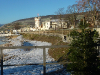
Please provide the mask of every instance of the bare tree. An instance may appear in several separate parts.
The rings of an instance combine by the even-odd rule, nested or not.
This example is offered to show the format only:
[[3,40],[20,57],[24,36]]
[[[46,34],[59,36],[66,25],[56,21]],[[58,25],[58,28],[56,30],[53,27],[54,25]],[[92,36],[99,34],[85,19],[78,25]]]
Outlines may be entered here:
[[73,4],[72,6],[68,6],[66,11],[67,15],[67,17],[71,25],[74,25],[75,28],[76,24],[76,19],[78,11],[77,6],[77,4]]
[[88,12],[92,19],[92,23],[93,21],[95,26],[95,21],[94,23],[95,19],[98,19],[95,17],[98,17],[98,11],[100,11],[100,0],[79,0],[78,2],[77,0],[78,6],[78,11],[81,12]]
[[64,8],[59,8],[57,12],[56,11],[57,17],[59,20],[60,25],[61,23],[61,28],[63,28],[62,23],[62,21],[64,17],[65,11],[64,13]]

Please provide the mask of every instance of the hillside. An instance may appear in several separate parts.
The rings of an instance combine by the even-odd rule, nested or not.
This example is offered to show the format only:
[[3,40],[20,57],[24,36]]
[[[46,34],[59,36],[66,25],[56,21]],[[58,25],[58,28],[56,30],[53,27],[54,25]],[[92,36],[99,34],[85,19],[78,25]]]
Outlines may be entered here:
[[[35,26],[35,23],[34,18],[36,17],[30,17],[32,18],[27,18],[14,21],[12,23],[6,24],[0,27],[0,31],[4,30],[2,31],[14,29],[14,25],[15,23],[19,23],[19,25],[21,28],[30,26],[33,27]],[[63,15],[51,15],[43,16],[39,16],[42,18],[40,19],[49,18],[51,17],[51,19],[58,19],[60,17],[64,18],[69,19],[69,17],[72,17],[70,15],[72,14],[64,14],[66,15],[61,16]],[[88,17],[91,17],[91,14],[90,16],[88,12],[83,12],[81,13],[75,13],[76,15],[76,19],[78,19],[79,20],[80,18],[81,20],[84,15],[88,15]],[[100,11],[99,14],[100,16]]]
[[0,27],[4,25],[5,24],[0,24]]
[[[0,27],[0,31],[4,30],[2,31],[14,29],[14,25],[15,23],[19,23],[20,27],[22,27],[22,28],[27,26],[31,26],[34,27],[35,25],[35,23],[34,18],[36,17],[31,17],[33,18],[28,18],[22,19],[15,21],[14,21],[11,23],[6,24]],[[58,18],[57,17],[57,15],[49,15],[45,16],[39,16],[42,18],[40,19],[52,17],[54,19]]]
[[14,25],[15,23],[19,23],[20,27],[22,27],[22,28],[29,25],[29,26],[32,25],[34,26],[35,21],[34,23],[34,18],[30,19],[31,18],[27,19],[24,19],[15,21],[11,23],[6,24],[0,27],[0,31],[4,30],[2,31],[14,29]]

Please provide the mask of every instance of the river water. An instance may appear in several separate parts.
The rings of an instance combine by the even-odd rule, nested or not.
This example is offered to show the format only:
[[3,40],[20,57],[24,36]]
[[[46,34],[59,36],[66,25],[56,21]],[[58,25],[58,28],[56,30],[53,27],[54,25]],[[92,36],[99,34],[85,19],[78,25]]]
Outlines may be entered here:
[[8,42],[3,42],[7,40],[7,38],[5,37],[0,37],[0,45],[7,43]]

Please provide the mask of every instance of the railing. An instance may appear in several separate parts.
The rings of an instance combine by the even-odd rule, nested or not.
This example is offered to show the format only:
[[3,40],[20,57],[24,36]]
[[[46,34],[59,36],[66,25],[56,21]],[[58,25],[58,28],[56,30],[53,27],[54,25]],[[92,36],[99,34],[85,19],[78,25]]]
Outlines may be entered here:
[[[46,75],[46,64],[60,64],[71,63],[73,62],[65,62],[51,63],[46,63],[46,57],[45,48],[65,48],[70,46],[67,45],[61,45],[57,46],[21,46],[7,47],[0,47],[1,51],[1,66],[0,64],[1,68],[1,75],[3,75],[3,66],[16,66],[29,65],[43,65],[43,75]],[[3,51],[1,50],[6,49],[16,49],[17,48],[21,49],[34,48],[43,48],[43,63],[33,64],[23,64],[9,65],[3,65]]]
[[[45,48],[66,48],[70,46],[66,45],[60,45],[58,46],[21,46],[7,47],[0,47],[1,51],[1,66],[0,64],[1,68],[1,75],[3,75],[3,66],[16,66],[29,65],[43,65],[43,75],[46,75],[46,64],[68,64],[73,62],[64,62],[50,63],[46,63],[46,54],[45,56],[46,52],[45,54]],[[43,63],[33,64],[23,64],[9,65],[3,65],[3,51],[1,50],[6,49],[16,49],[17,48],[21,49],[34,48],[43,48]],[[97,45],[97,51],[99,54],[99,47],[100,45]],[[98,57],[100,57],[99,55]]]

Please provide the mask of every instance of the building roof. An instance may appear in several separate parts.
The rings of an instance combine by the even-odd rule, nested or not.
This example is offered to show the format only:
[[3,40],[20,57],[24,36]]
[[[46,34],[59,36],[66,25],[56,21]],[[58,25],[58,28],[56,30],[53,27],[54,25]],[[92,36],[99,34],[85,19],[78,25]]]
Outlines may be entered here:
[[76,20],[80,20],[84,18],[84,15],[77,15],[77,16]]
[[45,18],[41,19],[41,22],[48,21],[50,21],[50,18]]
[[58,19],[52,19],[49,21],[54,22],[58,22],[60,20]]

